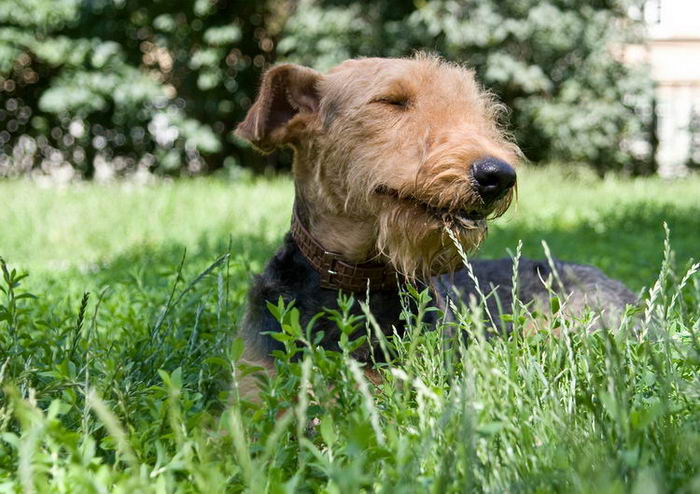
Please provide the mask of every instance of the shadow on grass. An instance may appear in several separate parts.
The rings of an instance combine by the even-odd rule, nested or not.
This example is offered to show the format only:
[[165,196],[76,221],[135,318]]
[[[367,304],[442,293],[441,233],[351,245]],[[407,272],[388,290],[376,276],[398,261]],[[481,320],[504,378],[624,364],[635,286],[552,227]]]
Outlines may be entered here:
[[[174,370],[181,365],[193,381],[205,365],[213,377],[200,387],[206,395],[216,394],[221,387],[216,380],[230,370],[209,359],[212,355],[225,355],[239,324],[251,276],[261,271],[266,260],[274,253],[283,235],[253,234],[230,237],[217,230],[202,231],[199,242],[187,246],[176,242],[133,248],[87,271],[74,269],[29,279],[29,290],[38,295],[26,316],[40,322],[23,325],[28,331],[26,342],[47,346],[36,351],[29,345],[26,352],[44,352],[47,356],[72,332],[85,290],[93,293],[87,315],[95,314],[98,342],[84,342],[84,352],[90,346],[96,367],[90,374],[109,376],[108,383],[128,382],[134,389],[159,383],[158,369]],[[664,222],[668,223],[679,269],[683,269],[691,258],[700,258],[696,237],[700,227],[700,208],[683,209],[637,203],[608,214],[603,218],[581,221],[569,227],[545,225],[536,228],[504,222],[484,245],[480,257],[502,257],[508,249],[514,250],[520,238],[524,243],[523,254],[529,257],[543,258],[541,240],[546,240],[555,256],[561,259],[597,265],[611,276],[621,279],[636,291],[655,282],[663,254]],[[97,311],[97,296],[106,286],[110,287]],[[40,376],[48,367],[35,367],[31,375]],[[229,252],[228,262],[218,259]],[[182,263],[186,246],[188,254]]]
[[[26,340],[33,342],[47,341],[51,347],[60,347],[79,317],[81,298],[87,308],[84,334],[93,336],[77,339],[79,357],[87,354],[89,348],[93,361],[90,376],[106,381],[100,391],[102,396],[119,396],[125,410],[130,408],[125,404],[146,387],[161,384],[160,368],[172,373],[180,366],[189,384],[211,399],[227,387],[230,371],[226,358],[239,324],[252,273],[260,271],[265,261],[273,252],[279,239],[269,239],[270,235],[246,235],[229,238],[207,230],[197,243],[186,246],[177,242],[134,247],[86,270],[77,268],[30,278],[28,288],[39,297],[32,300],[27,319],[41,319],[42,328]],[[38,376],[54,363],[37,362],[33,373]],[[81,368],[87,364],[79,360],[74,366]]]
[[202,269],[222,255],[230,253],[232,263],[249,268],[255,272],[259,271],[281,241],[282,233],[272,241],[263,235],[244,235],[230,236],[222,235],[218,237],[210,232],[205,232],[197,243],[188,245],[178,242],[163,243],[157,246],[139,246],[116,256],[100,266],[94,274],[95,278],[103,283],[118,280],[124,280],[132,277],[135,270],[141,273],[148,279],[160,279],[163,275],[174,273],[185,255],[184,271],[188,273],[193,270]]
[[569,226],[553,226],[546,224],[541,227],[534,227],[505,222],[492,232],[479,253],[480,257],[502,257],[508,249],[515,251],[518,240],[523,240],[523,255],[529,257],[544,257],[541,241],[546,241],[555,257],[568,261],[596,265],[610,276],[620,279],[635,291],[652,284],[657,277],[663,256],[664,242],[664,221],[668,224],[671,234],[671,245],[679,269],[685,268],[690,259],[700,260],[700,246],[697,241],[700,230],[700,206],[682,209],[673,206],[648,203],[630,203],[619,209],[607,212],[604,216],[583,220]]
[[[683,209],[671,206],[646,203],[633,203],[599,217],[593,216],[570,225],[545,223],[535,226],[499,220],[476,257],[493,258],[506,256],[509,249],[514,253],[519,239],[523,241],[523,256],[535,258],[545,257],[541,242],[546,241],[555,257],[563,260],[596,265],[610,276],[620,279],[635,291],[654,283],[663,257],[664,230],[662,224],[667,223],[671,231],[671,247],[675,251],[678,268],[683,270],[690,259],[700,258],[697,235],[700,230],[700,207]],[[167,294],[183,255],[187,251],[183,272],[186,280],[196,275],[223,254],[231,253],[231,287],[244,294],[252,275],[261,271],[266,261],[275,251],[283,236],[283,231],[273,238],[263,235],[241,235],[229,237],[216,231],[205,231],[194,246],[173,242],[152,246],[136,247],[107,261],[88,273],[82,273],[78,276],[93,286],[132,284]]]

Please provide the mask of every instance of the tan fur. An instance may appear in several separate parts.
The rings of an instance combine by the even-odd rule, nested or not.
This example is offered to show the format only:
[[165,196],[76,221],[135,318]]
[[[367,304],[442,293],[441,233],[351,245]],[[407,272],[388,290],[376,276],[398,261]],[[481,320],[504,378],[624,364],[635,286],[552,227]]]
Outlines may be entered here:
[[472,70],[423,54],[407,59],[362,59],[346,61],[324,75],[304,67],[286,64],[271,68],[264,76],[258,98],[236,133],[264,151],[291,145],[295,154],[293,170],[297,196],[308,209],[310,230],[326,249],[339,253],[352,263],[373,260],[388,261],[406,276],[428,278],[431,273],[455,268],[461,263],[455,247],[444,231],[450,227],[466,250],[476,248],[486,233],[486,221],[470,222],[455,221],[451,214],[437,215],[427,210],[425,205],[450,212],[466,209],[483,211],[491,217],[504,213],[510,203],[513,191],[486,211],[470,180],[470,166],[478,159],[491,156],[515,165],[520,152],[498,127],[498,117],[503,108],[476,83]]

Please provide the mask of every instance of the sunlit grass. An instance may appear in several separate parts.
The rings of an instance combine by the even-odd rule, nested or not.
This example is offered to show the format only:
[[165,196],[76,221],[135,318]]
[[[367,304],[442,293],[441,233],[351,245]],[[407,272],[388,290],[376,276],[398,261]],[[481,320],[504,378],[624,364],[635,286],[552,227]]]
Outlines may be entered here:
[[[555,170],[523,171],[517,207],[495,223],[481,254],[501,257],[522,238],[524,254],[542,256],[542,238],[561,259],[598,263],[637,290],[647,286],[640,309],[631,312],[614,334],[585,332],[592,313],[575,320],[553,316],[544,332],[526,338],[516,329],[528,326],[527,310],[518,306],[514,336],[485,340],[478,307],[463,308],[456,327],[429,328],[406,311],[407,335],[385,341],[393,363],[378,367],[384,381],[377,387],[365,381],[349,342],[339,354],[297,344],[305,331],[294,323],[293,307],[272,301],[288,335],[276,377],[265,384],[261,406],[237,402],[230,383],[233,365],[242,351],[235,337],[249,280],[274,250],[288,224],[293,191],[289,179],[234,183],[211,180],[169,183],[146,187],[81,185],[64,189],[42,188],[28,182],[0,183],[0,254],[5,262],[0,289],[0,492],[520,492],[697,492],[700,488],[700,328],[700,276],[687,272],[691,258],[700,258],[696,232],[700,231],[700,179],[681,181],[568,178]],[[342,311],[334,316],[349,340],[375,333],[374,328]],[[664,254],[664,221],[669,223],[674,254]],[[419,307],[427,305],[427,293],[412,293]]]

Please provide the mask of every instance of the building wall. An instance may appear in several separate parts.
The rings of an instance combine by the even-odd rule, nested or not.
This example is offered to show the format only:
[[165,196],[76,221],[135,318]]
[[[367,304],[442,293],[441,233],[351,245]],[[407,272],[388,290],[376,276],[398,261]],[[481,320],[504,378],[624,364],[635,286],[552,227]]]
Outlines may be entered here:
[[656,156],[659,167],[659,173],[664,176],[677,176],[687,173],[686,165],[691,158],[691,134],[690,123],[693,112],[700,114],[700,0],[653,0],[646,2],[644,14],[649,28],[648,42],[643,46],[630,47],[629,55],[634,59],[644,61],[650,65],[652,77],[656,84],[659,147]]

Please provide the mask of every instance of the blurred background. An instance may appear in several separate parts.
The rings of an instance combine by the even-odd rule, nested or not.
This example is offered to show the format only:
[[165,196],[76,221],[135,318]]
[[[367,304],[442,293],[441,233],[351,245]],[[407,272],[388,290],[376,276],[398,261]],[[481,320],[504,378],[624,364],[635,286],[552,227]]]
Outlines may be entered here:
[[479,79],[511,109],[508,125],[533,165],[550,164],[591,169],[601,176],[613,171],[633,175],[683,176],[700,164],[700,3],[696,0],[414,0],[378,0],[371,3],[341,0],[0,0],[0,177],[31,176],[62,183],[82,178],[105,181],[121,177],[184,176],[216,172],[234,176],[290,167],[288,155],[260,157],[231,134],[254,98],[261,71],[277,61],[292,61],[324,70],[347,58],[361,56],[406,56],[423,49],[476,68]]

